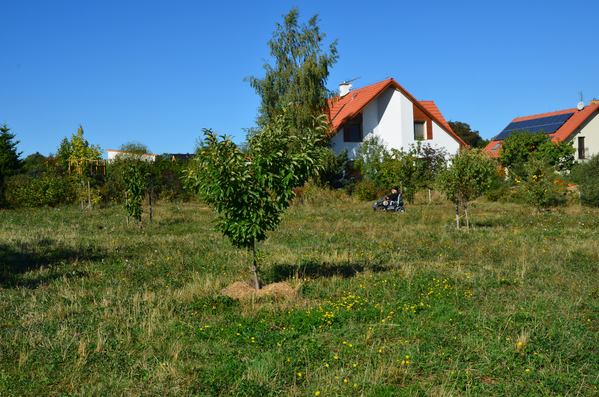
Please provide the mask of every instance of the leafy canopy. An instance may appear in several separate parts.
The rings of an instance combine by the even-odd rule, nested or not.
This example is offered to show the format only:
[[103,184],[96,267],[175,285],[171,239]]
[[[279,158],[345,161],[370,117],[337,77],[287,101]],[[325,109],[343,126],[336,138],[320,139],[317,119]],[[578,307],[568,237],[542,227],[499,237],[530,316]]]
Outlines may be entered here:
[[219,138],[212,130],[204,130],[205,138],[198,150],[193,166],[189,170],[187,176],[188,186],[200,194],[203,199],[214,208],[218,215],[217,228],[228,237],[234,246],[242,248],[252,248],[256,242],[266,239],[266,233],[276,229],[280,222],[283,213],[294,196],[294,188],[302,185],[321,168],[321,159],[324,151],[323,142],[328,126],[325,115],[312,118],[312,125],[308,128],[298,129],[295,124],[294,114],[285,111],[273,117],[272,121],[249,139],[246,152],[226,137]]
[[473,130],[469,124],[464,122],[456,121],[449,121],[448,123],[452,129],[459,137],[463,139],[465,143],[474,148],[484,148],[488,143],[488,141],[481,137],[478,130]]
[[440,172],[438,179],[438,184],[441,191],[445,193],[446,197],[451,201],[458,206],[466,206],[467,203],[481,196],[490,186],[497,171],[495,163],[482,151],[478,149],[464,150],[452,158],[451,164],[444,170]]
[[298,8],[293,8],[285,17],[282,24],[277,23],[272,37],[268,44],[274,64],[264,64],[265,74],[263,78],[249,77],[247,80],[261,98],[258,120],[258,125],[262,127],[267,126],[285,107],[288,114],[289,122],[298,127],[309,127],[312,123],[312,117],[321,114],[326,107],[329,93],[325,85],[331,68],[338,58],[335,40],[328,46],[328,50],[323,50],[323,43],[325,36],[318,26],[318,16],[314,16],[305,24],[300,24]]
[[72,135],[70,140],[65,137],[62,141],[57,152],[56,158],[65,172],[69,170],[81,176],[87,175],[89,167],[86,167],[90,161],[96,161],[101,159],[101,149],[96,145],[91,145],[84,136],[84,131],[82,126],[79,126],[77,133]]
[[511,135],[505,139],[500,152],[500,160],[501,164],[509,169],[511,174],[522,177],[526,175],[526,164],[530,159],[535,158],[541,160],[559,171],[570,170],[574,163],[574,149],[571,144],[562,142],[552,142],[550,136],[543,133],[536,133],[520,132]]

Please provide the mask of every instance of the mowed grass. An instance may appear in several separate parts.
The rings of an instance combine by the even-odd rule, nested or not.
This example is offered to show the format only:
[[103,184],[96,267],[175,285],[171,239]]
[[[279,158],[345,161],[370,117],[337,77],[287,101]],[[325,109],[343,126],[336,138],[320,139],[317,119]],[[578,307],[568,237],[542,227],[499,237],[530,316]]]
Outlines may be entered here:
[[74,208],[0,211],[0,395],[158,395],[238,396],[555,395],[599,395],[599,211],[577,207],[536,215],[529,208],[510,204],[478,203],[472,211],[474,231],[455,231],[452,208],[446,203],[408,205],[406,214],[373,213],[368,204],[339,199],[327,205],[310,203],[292,206],[279,229],[261,246],[262,276],[266,282],[287,281],[299,289],[299,296],[289,300],[233,301],[220,295],[220,290],[231,283],[249,278],[246,253],[236,250],[213,229],[213,212],[199,204],[160,204],[154,223],[143,228],[127,227],[121,207],[84,212]]

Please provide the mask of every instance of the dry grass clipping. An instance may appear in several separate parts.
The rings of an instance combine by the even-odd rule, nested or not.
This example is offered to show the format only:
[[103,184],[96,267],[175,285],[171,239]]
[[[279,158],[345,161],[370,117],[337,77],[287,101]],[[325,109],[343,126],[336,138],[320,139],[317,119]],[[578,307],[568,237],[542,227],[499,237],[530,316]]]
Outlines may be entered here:
[[286,300],[294,299],[298,294],[298,288],[293,288],[288,282],[281,282],[269,284],[258,290],[255,289],[246,282],[235,282],[222,290],[221,294],[235,300],[245,300],[255,298],[257,299],[269,297]]

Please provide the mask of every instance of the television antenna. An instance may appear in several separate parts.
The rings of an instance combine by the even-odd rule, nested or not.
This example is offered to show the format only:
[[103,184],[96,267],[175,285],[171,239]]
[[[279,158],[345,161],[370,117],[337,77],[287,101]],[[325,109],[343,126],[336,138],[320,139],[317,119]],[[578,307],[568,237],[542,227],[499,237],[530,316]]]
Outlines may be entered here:
[[579,98],[580,100],[578,104],[577,103],[577,108],[579,111],[583,110],[585,106],[584,103],[583,96],[583,92],[581,91],[579,91]]

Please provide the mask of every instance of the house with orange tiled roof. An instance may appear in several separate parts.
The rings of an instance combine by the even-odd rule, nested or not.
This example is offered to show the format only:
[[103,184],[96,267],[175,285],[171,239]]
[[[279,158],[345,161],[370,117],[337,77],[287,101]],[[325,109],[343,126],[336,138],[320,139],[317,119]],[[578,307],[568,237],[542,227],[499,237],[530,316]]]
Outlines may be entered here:
[[534,115],[517,117],[512,120],[498,135],[493,138],[485,148],[486,152],[493,157],[499,157],[504,140],[514,133],[521,132],[537,133],[541,132],[547,134],[553,142],[568,142],[572,144],[575,150],[575,159],[581,161],[599,153],[599,100],[594,99],[586,106],[581,102],[578,107]]
[[456,154],[460,148],[467,145],[451,128],[434,101],[419,101],[391,77],[387,79],[358,89],[352,89],[351,83],[342,83],[339,88],[339,96],[329,99],[328,114],[332,128],[330,141],[333,150],[337,153],[346,150],[350,159],[354,159],[361,143],[372,136],[378,136],[388,148],[406,149],[420,140],[434,147],[445,149],[449,154]]

